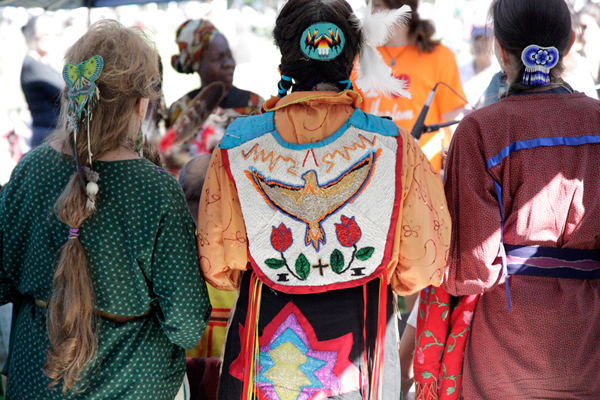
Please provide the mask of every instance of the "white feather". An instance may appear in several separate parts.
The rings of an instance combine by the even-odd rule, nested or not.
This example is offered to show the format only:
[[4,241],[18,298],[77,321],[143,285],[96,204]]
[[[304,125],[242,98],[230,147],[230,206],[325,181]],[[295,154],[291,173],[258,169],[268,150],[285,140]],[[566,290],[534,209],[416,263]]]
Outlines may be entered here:
[[358,71],[358,78],[355,84],[365,93],[370,90],[375,90],[380,94],[387,97],[401,96],[410,99],[412,95],[407,91],[408,85],[406,81],[398,79],[392,75],[392,70],[384,61],[380,53],[374,47],[368,46],[364,46],[359,60]]
[[409,6],[405,5],[398,9],[372,13],[372,2],[368,2],[367,7],[363,11],[361,22],[363,31],[364,41],[358,64],[358,78],[355,83],[364,93],[373,90],[386,97],[400,96],[410,99],[411,95],[407,90],[408,83],[393,76],[393,71],[385,62],[376,47],[384,45],[396,28],[407,24],[411,16]]
[[363,12],[362,23],[363,32],[366,45],[377,47],[385,44],[390,36],[396,28],[405,26],[410,21],[411,15],[411,9],[407,4],[397,9],[390,9],[383,11],[372,13],[372,2],[369,1],[366,8]]
[[87,209],[91,210],[91,211],[95,210],[95,201],[92,200],[88,198],[86,201],[86,205]]

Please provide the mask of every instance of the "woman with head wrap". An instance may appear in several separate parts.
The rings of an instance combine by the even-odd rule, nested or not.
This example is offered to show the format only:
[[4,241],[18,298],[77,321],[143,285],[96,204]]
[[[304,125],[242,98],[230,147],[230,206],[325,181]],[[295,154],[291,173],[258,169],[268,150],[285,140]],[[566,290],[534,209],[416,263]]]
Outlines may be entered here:
[[[210,153],[217,145],[223,134],[226,127],[237,117],[241,115],[248,115],[259,109],[263,101],[261,97],[254,93],[233,86],[233,76],[235,68],[235,63],[227,40],[223,34],[219,32],[211,22],[201,19],[186,21],[177,29],[176,40],[181,54],[172,56],[171,64],[178,72],[187,74],[198,73],[201,81],[201,87],[186,94],[171,105],[168,112],[167,122],[168,130],[167,134],[160,143],[161,152],[166,155],[166,162],[172,172],[178,172],[194,155]],[[222,82],[225,89],[224,95],[217,107],[199,132],[192,132],[182,133],[173,128],[182,112],[186,110],[193,99],[210,84],[216,82]],[[174,146],[174,141],[183,136],[192,136],[184,144]]]

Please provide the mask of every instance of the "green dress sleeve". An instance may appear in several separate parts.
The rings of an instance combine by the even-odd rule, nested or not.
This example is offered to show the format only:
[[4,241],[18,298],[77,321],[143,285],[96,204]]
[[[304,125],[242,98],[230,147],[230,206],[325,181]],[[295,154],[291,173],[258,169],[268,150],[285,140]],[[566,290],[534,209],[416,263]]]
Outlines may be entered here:
[[3,305],[18,299],[18,292],[7,272],[3,263],[4,245],[5,245],[4,236],[5,224],[7,224],[6,218],[7,210],[7,199],[6,199],[9,187],[5,187],[0,192],[0,305]]
[[194,348],[202,336],[210,315],[211,307],[205,282],[200,275],[198,262],[195,226],[183,198],[183,194],[178,193],[177,197],[162,219],[155,245],[152,264],[152,274],[153,290],[158,300],[158,317],[163,330],[171,342],[186,349]]
[[[19,294],[17,289],[10,278],[3,263],[4,246],[6,244],[4,236],[5,227],[7,223],[6,219],[7,211],[7,201],[9,187],[8,185],[3,187],[0,193],[0,306],[13,301],[12,320],[11,326],[14,326],[15,321],[19,311],[20,302],[19,301]],[[13,342],[13,331],[11,330],[9,342],[9,352],[2,371],[4,375],[8,374],[10,359],[10,353]],[[3,385],[0,388],[0,400],[5,399],[5,389]],[[2,380],[0,378],[0,385],[2,384]]]

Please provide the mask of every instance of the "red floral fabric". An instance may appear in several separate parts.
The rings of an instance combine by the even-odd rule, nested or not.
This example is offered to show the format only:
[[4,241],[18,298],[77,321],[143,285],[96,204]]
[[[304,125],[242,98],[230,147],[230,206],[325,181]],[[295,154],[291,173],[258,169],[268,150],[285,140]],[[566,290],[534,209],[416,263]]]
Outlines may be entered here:
[[442,288],[429,287],[421,292],[419,303],[419,314],[417,318],[417,337],[415,353],[414,369],[417,400],[457,400],[459,396],[462,377],[463,357],[469,329],[479,295],[456,297],[451,296]]

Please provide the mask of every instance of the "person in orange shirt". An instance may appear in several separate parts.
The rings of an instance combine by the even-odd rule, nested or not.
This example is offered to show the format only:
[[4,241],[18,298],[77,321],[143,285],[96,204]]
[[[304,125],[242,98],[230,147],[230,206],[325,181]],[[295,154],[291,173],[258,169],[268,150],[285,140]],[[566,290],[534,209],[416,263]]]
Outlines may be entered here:
[[[455,57],[451,50],[431,38],[436,30],[430,21],[421,20],[417,12],[418,0],[372,0],[373,13],[388,9],[396,9],[408,4],[412,9],[410,24],[398,28],[385,45],[378,48],[384,60],[392,69],[396,77],[407,82],[412,98],[389,98],[372,91],[363,92],[358,89],[364,100],[359,109],[365,112],[381,116],[391,117],[398,126],[411,131],[429,93],[438,82],[443,82],[450,86],[457,94],[443,84],[439,86],[430,109],[425,120],[426,125],[452,121],[461,113],[466,101],[460,80],[459,72]],[[440,131],[423,134],[419,143],[435,170],[440,172],[442,165],[442,149],[449,144],[450,134]],[[352,81],[356,80],[358,74],[354,73]]]

